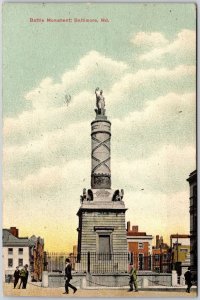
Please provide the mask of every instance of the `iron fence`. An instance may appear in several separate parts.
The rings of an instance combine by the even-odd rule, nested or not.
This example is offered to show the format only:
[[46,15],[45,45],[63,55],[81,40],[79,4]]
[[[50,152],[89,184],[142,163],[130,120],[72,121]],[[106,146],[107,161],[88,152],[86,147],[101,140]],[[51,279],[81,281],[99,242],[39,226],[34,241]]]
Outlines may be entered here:
[[139,271],[151,271],[159,273],[171,273],[172,267],[171,257],[166,255],[159,254],[146,256],[142,254],[126,253],[105,253],[87,252],[83,252],[76,255],[72,254],[62,253],[47,253],[47,260],[48,261],[47,270],[50,272],[57,272],[64,273],[65,265],[65,259],[69,257],[72,265],[72,270],[83,273],[89,272],[90,273],[96,273],[100,274],[111,273],[128,273],[130,269],[130,264],[132,263],[134,268]]
[[48,272],[53,273],[63,273],[65,269],[65,260],[70,257],[70,254],[65,252],[46,252],[47,268]]

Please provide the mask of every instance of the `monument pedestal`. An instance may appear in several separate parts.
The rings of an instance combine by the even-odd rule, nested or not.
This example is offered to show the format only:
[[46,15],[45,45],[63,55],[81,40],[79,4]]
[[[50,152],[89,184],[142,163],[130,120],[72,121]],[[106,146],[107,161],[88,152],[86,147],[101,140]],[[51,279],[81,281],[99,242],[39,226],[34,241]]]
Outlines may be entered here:
[[[83,201],[77,214],[79,217],[79,226],[78,230],[79,234],[78,252],[86,254],[86,253],[90,252],[91,258],[91,271],[95,272],[95,269],[98,273],[102,271],[99,269],[104,264],[101,262],[106,260],[107,269],[118,272],[119,271],[127,271],[127,265],[124,265],[124,260],[127,253],[127,241],[126,236],[125,215],[126,209],[124,203],[119,196],[120,192],[107,189],[105,190],[101,189],[88,190],[87,195],[90,196]],[[89,200],[91,196],[93,200]]]

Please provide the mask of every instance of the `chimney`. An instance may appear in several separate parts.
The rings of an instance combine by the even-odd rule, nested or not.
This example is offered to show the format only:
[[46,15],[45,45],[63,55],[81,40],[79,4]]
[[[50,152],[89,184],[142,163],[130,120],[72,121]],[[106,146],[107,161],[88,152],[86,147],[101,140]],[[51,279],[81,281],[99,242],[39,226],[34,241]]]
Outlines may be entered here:
[[156,248],[159,248],[159,235],[156,235]]
[[127,232],[131,231],[130,230],[130,221],[128,221],[127,224]]
[[9,230],[11,234],[18,238],[18,229],[15,227],[10,227],[10,230]]
[[138,226],[134,225],[133,227],[132,225],[132,231],[134,232],[138,232]]

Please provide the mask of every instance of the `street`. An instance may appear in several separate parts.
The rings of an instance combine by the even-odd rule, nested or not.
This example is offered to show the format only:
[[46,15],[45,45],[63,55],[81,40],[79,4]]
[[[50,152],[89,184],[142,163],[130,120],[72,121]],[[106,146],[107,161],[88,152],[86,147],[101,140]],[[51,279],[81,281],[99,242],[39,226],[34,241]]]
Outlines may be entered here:
[[179,291],[150,291],[128,292],[127,290],[123,289],[80,289],[74,295],[72,290],[70,290],[69,294],[63,294],[64,290],[64,287],[54,288],[45,288],[41,287],[28,283],[26,290],[20,289],[13,289],[13,284],[9,284],[5,283],[3,287],[4,296],[43,296],[50,297],[48,296],[55,297],[95,297],[93,298],[100,297],[138,297],[162,297],[160,298],[169,297],[196,297],[197,295],[196,291],[193,291],[189,294],[185,292]]

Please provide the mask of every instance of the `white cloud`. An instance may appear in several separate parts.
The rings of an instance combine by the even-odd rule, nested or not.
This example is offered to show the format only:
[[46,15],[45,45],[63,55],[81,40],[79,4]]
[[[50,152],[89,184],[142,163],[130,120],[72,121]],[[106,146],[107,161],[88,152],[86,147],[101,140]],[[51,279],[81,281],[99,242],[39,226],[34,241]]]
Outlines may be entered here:
[[48,132],[60,130],[64,130],[67,126],[71,125],[75,122],[79,122],[82,123],[91,112],[92,102],[95,107],[95,98],[93,94],[86,91],[82,91],[74,96],[71,103],[67,106],[66,104],[59,107],[34,109],[30,111],[25,111],[16,118],[6,118],[4,121],[4,126],[3,126],[5,142],[7,144],[22,144],[30,140],[40,139],[42,135],[43,136]]
[[[4,121],[4,129],[5,141],[7,142],[10,135],[14,140],[17,133],[21,134],[22,133],[27,137],[31,132],[31,136],[34,134],[39,134],[39,131],[50,130],[68,122],[74,115],[81,118],[84,113],[88,108],[91,112],[92,102],[95,107],[95,97],[93,93],[84,90],[74,95],[71,102],[68,107],[64,103],[64,96],[61,107],[52,107],[47,109],[46,107],[40,108],[42,107],[29,111],[24,111],[22,114],[15,118],[6,118]],[[136,89],[141,88],[146,84],[157,81],[168,80],[180,80],[185,76],[195,76],[195,66],[187,66],[181,65],[173,69],[162,68],[157,70],[157,69],[140,70],[135,73],[128,73],[123,76],[116,82],[112,85],[110,90],[106,94],[106,99],[108,99],[105,106],[114,105],[119,101],[126,100],[126,93],[128,92],[132,93]]]
[[[65,197],[67,189],[71,194],[71,190],[75,189],[77,185],[80,185],[80,190],[82,187],[83,181],[90,177],[90,163],[89,159],[85,159],[73,160],[73,159],[60,165],[56,165],[45,167],[43,167],[36,171],[28,174],[22,179],[18,178],[20,177],[4,179],[3,183],[4,191],[6,195],[11,195],[12,198],[14,194],[16,194],[15,198],[21,199],[21,202],[26,201],[34,201],[34,199],[41,195],[50,199],[54,199],[55,194],[59,193],[60,199]],[[74,194],[78,193],[82,190],[76,191],[74,190]],[[77,194],[77,199],[79,198],[79,194]]]
[[[164,68],[157,69],[155,68],[147,69],[143,69],[139,70],[135,73],[130,73],[126,74],[117,82],[111,87],[107,94],[107,98],[109,99],[108,108],[110,104],[114,106],[120,101],[124,106],[124,100],[126,101],[127,99],[133,101],[137,101],[137,99],[134,99],[134,92],[138,89],[142,89],[149,85],[155,86],[156,85],[162,85],[166,82],[168,86],[170,81],[172,85],[175,82],[177,82],[177,85],[181,86],[181,81],[186,77],[193,77],[195,81],[196,70],[195,66],[180,65],[172,69]],[[126,96],[128,95],[132,95],[131,99]]]
[[87,80],[90,78],[92,78],[94,73],[98,70],[104,74],[101,75],[106,76],[109,74],[115,77],[115,72],[119,74],[124,72],[124,71],[128,69],[127,63],[114,61],[113,59],[106,57],[95,51],[91,51],[88,55],[84,56],[80,61],[78,66],[77,66],[75,70],[66,72],[62,77],[62,82],[68,86],[77,84],[78,83],[82,80]]
[[133,40],[134,44],[142,46],[142,45],[146,45],[151,44],[155,48],[145,53],[140,55],[139,59],[142,61],[158,61],[168,54],[173,55],[173,60],[177,57],[185,57],[183,58],[192,57],[195,61],[196,45],[196,35],[195,31],[185,29],[177,34],[176,38],[172,41],[167,41],[163,35],[158,33],[148,33],[150,34],[138,33]]
[[[181,147],[190,144],[195,145],[196,118],[195,109],[196,101],[195,93],[181,94],[170,93],[168,94],[157,98],[151,101],[146,101],[143,109],[131,112],[124,117],[120,117],[112,119],[112,147],[117,151],[113,150],[116,157],[125,157],[133,161],[139,158],[148,156],[155,152],[161,145],[165,145],[174,144]],[[191,159],[193,159],[193,154],[191,154]]]
[[139,46],[158,47],[165,45],[167,45],[169,42],[164,36],[162,33],[158,32],[138,32],[131,40],[131,42],[135,45]]
[[88,122],[71,123],[63,129],[59,129],[49,132],[44,133],[36,139],[31,139],[27,142],[21,145],[16,145],[18,144],[4,146],[3,156],[4,168],[5,169],[4,176],[6,178],[12,178],[16,176],[22,178],[27,174],[43,167],[51,166],[63,164],[65,162],[75,158],[85,157],[88,151],[89,156],[90,140],[90,136],[89,132],[90,128]]
[[137,159],[128,159],[126,160],[122,158],[113,158],[112,169],[113,178],[115,185],[119,185],[123,182],[125,186],[119,186],[119,188],[124,188],[135,192],[144,189],[146,193],[158,192],[166,194],[177,192],[181,190],[184,186],[187,187],[186,179],[191,171],[191,170],[195,169],[195,148],[192,144],[184,147],[177,146],[173,144],[163,145],[159,147],[157,144],[157,149],[147,157],[141,157]]
[[39,86],[25,95],[25,99],[31,102],[34,108],[36,109],[57,107],[63,105],[66,94],[71,94],[72,98],[76,94],[82,91],[86,86],[88,90],[92,90],[94,91],[97,86],[97,84],[101,85],[102,81],[107,84],[111,83],[119,78],[128,68],[127,64],[123,62],[119,62],[105,56],[95,51],[91,51],[80,59],[79,63],[75,69],[67,71],[61,76],[61,81],[55,84],[52,78],[45,78],[39,85]]
[[[154,125],[158,127],[163,123],[166,127],[169,122],[174,122],[182,117],[185,118],[188,114],[190,117],[192,122],[195,123],[196,94],[194,93],[179,94],[173,93],[169,93],[169,94],[162,96],[150,101],[146,101],[142,110],[130,112],[125,118],[121,119],[113,119],[114,129],[115,130],[119,131],[122,126],[124,131],[125,127],[126,128],[131,130],[132,134],[134,129],[137,131],[138,127],[142,126],[148,127]],[[135,127],[133,128],[129,129],[131,125],[131,127]]]
[[[191,143],[195,141],[195,94],[180,94],[170,93],[151,101],[146,101],[143,110],[130,112],[125,118],[112,118],[112,154],[122,157],[131,156],[133,161],[142,155],[148,156],[155,151],[158,146],[168,143],[177,143],[180,145]],[[5,143],[4,148],[4,161],[5,177],[19,176],[20,178],[26,176],[27,172],[33,171],[41,167],[59,165],[74,158],[89,157],[90,153],[90,124],[89,120],[71,122],[65,119],[68,114],[75,114],[76,110],[81,103],[81,96],[71,107],[69,112],[60,109],[56,109],[48,115],[48,119],[45,119],[45,124],[41,123],[43,114],[41,112],[41,117],[40,121],[32,124],[35,135],[26,136],[27,140],[20,144],[16,142],[12,144],[10,143]],[[26,124],[23,120],[21,123],[21,130],[22,136],[27,131]],[[59,119],[61,129],[50,123],[52,118],[56,123]],[[13,126],[13,132],[10,138],[14,135],[19,137],[15,131],[15,126]],[[88,111],[92,107],[88,101]],[[26,123],[29,127],[30,120]],[[48,123],[51,128],[48,128]]]

